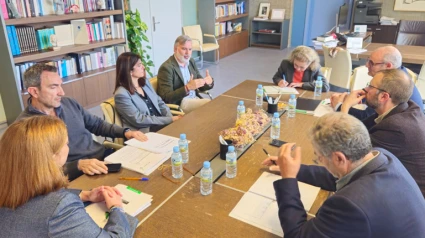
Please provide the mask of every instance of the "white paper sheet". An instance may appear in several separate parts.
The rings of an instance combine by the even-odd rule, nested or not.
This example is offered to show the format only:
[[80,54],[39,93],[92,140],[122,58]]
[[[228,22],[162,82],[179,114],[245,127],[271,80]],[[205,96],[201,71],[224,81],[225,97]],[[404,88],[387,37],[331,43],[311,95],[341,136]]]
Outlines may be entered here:
[[299,94],[297,90],[294,88],[290,87],[286,87],[282,88],[277,86],[264,86],[263,88],[266,92],[268,94]]
[[330,104],[330,99],[324,99],[326,100],[322,100],[322,101],[314,111],[314,116],[316,117],[320,117],[324,115],[329,113],[334,112],[334,110]]
[[135,139],[131,139],[125,142],[128,145],[149,151],[155,153],[166,153],[171,152],[173,151],[173,147],[178,145],[178,142],[179,138],[164,135],[150,132],[145,134],[148,138],[148,140],[144,142],[139,141]]

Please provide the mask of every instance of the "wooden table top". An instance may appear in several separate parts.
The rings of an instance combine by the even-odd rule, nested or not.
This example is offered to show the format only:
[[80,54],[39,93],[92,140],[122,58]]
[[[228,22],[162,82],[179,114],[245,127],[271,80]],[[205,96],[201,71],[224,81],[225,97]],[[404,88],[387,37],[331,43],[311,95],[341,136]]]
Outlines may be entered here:
[[385,44],[379,43],[371,43],[366,47],[367,51],[368,52],[364,52],[357,55],[361,59],[366,59],[370,56],[373,51],[380,47],[391,45],[398,49],[400,52],[402,56],[402,62],[404,63],[423,64],[425,61],[425,46],[400,45]]
[[195,177],[179,191],[148,219],[142,223],[136,231],[135,237],[209,237],[213,238],[218,237],[278,237],[275,235],[228,216],[244,194],[241,192],[215,184],[213,184],[213,193],[207,196],[200,195],[200,179]]

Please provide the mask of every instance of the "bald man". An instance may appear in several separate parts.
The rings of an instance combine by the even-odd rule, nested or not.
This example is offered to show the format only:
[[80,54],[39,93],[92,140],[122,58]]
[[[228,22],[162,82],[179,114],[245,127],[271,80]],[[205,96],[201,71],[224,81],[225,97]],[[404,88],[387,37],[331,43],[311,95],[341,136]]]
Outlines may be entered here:
[[[398,49],[392,46],[385,46],[374,50],[366,63],[366,67],[368,68],[368,74],[372,77],[376,75],[379,71],[389,69],[402,69],[407,75],[407,69],[402,66],[402,56]],[[376,113],[373,109],[368,107],[366,110],[360,110],[352,107],[349,111],[349,114],[361,120],[363,120]],[[334,93],[331,98],[331,106],[337,111],[341,111],[341,105],[346,97],[348,93]],[[414,86],[412,96],[411,94],[410,99],[418,105],[422,112],[424,111],[423,105],[422,98],[416,86]]]

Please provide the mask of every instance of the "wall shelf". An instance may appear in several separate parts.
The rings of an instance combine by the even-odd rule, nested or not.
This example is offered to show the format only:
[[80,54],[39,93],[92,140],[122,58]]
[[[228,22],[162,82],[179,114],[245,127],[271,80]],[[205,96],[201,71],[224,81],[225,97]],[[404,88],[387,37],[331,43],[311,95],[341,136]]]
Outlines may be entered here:
[[216,22],[220,22],[233,20],[241,18],[246,17],[250,14],[247,13],[243,13],[245,14],[232,15],[232,16],[223,17],[216,19]]

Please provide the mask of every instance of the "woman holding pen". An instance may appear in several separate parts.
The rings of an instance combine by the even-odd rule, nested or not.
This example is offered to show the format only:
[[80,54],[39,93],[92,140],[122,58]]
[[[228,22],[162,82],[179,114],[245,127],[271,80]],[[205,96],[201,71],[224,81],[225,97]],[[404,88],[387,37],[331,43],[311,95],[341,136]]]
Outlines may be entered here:
[[274,83],[280,87],[290,87],[301,88],[307,90],[314,91],[315,85],[315,81],[319,75],[322,77],[323,85],[322,89],[324,93],[325,92],[329,91],[329,85],[325,77],[321,74],[320,69],[320,60],[318,54],[312,48],[305,46],[297,46],[292,52],[289,59],[284,59],[278,69],[273,78]]

